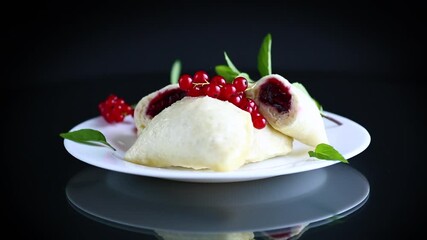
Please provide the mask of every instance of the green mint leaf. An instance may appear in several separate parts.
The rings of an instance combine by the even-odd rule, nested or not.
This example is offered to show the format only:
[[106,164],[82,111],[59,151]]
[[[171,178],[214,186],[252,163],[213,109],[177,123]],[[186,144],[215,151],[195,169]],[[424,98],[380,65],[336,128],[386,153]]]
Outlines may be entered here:
[[258,54],[258,70],[262,78],[263,77],[272,73],[271,58],[271,52],[272,38],[270,32],[264,39]]
[[[219,71],[223,71],[223,75],[224,74],[228,76],[226,77],[221,74],[217,73],[225,78],[227,82],[231,83],[234,79],[235,77],[239,77],[239,76],[243,77],[247,79],[249,83],[253,83],[254,82],[249,76],[247,73],[241,72],[237,69],[225,51],[224,54],[224,55],[228,68],[218,67],[220,68]],[[222,66],[224,65],[219,65]]]
[[336,160],[340,161],[344,163],[348,163],[348,161],[335,149],[331,146],[327,144],[322,143],[317,145],[314,151],[310,151],[308,152],[310,157],[314,157],[319,159],[328,160]]
[[226,52],[224,52],[224,56],[227,64],[230,69],[234,72],[238,74],[240,74],[240,71],[237,69],[228,56]]
[[181,68],[181,64],[180,60],[177,60],[173,63],[170,75],[170,80],[171,84],[177,84],[180,76]]
[[62,138],[77,142],[79,143],[88,144],[96,143],[97,142],[105,145],[116,151],[116,150],[113,146],[108,143],[104,135],[100,132],[96,130],[90,129],[82,129],[74,131],[60,134]]
[[303,84],[302,84],[298,82],[296,82],[292,83],[293,86],[299,89],[313,100],[321,113],[323,112],[323,108],[321,104],[318,101],[311,97],[311,96],[306,89]]
[[234,72],[229,66],[225,65],[217,65],[215,68],[216,73],[224,78],[228,83],[232,83],[232,82],[238,75],[238,73]]

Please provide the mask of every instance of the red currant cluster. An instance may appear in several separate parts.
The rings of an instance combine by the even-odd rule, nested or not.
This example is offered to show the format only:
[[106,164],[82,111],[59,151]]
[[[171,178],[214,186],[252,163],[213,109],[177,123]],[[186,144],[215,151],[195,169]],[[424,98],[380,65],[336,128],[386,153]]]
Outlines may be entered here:
[[122,122],[127,115],[133,115],[134,109],[130,106],[122,99],[113,94],[111,94],[105,101],[101,102],[98,104],[98,108],[101,114],[105,120],[109,123],[118,122]]
[[266,119],[259,113],[257,104],[251,99],[246,97],[245,92],[248,86],[248,81],[243,77],[236,77],[232,83],[227,83],[225,79],[221,76],[217,75],[210,80],[208,74],[204,71],[198,71],[192,76],[187,74],[181,75],[178,82],[181,89],[186,91],[188,96],[196,97],[201,96],[207,96],[218,99],[223,101],[227,101],[244,110],[250,113],[254,128],[261,129],[266,126]]

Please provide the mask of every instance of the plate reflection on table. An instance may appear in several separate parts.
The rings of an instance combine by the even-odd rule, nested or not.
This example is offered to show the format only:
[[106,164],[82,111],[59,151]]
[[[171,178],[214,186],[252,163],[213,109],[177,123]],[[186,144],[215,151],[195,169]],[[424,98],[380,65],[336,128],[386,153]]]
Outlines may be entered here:
[[174,181],[120,173],[90,166],[77,174],[67,183],[66,192],[69,201],[74,208],[85,216],[108,225],[131,231],[152,235],[161,239],[297,239],[309,228],[320,226],[348,215],[361,207],[367,200],[369,193],[369,184],[365,177],[347,164],[337,164],[316,170],[253,181],[228,183],[195,183]]

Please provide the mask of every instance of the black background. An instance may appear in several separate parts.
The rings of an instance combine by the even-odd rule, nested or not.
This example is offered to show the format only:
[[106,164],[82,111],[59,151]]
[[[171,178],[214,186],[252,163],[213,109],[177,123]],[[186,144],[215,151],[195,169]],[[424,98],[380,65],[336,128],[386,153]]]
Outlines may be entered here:
[[300,239],[401,239],[422,232],[424,207],[422,201],[425,190],[425,160],[424,153],[425,125],[424,88],[420,86],[424,78],[424,42],[422,36],[421,7],[412,3],[345,1],[340,2],[264,1],[166,2],[118,1],[92,2],[62,1],[21,3],[2,6],[2,26],[2,122],[4,129],[2,186],[4,190],[2,210],[6,215],[7,225],[18,227],[17,231],[7,228],[16,237],[40,237],[44,239],[89,239],[95,237],[106,239],[142,239],[140,235],[105,226],[81,216],[68,205],[64,191],[67,180],[86,165],[75,159],[66,152],[58,135],[79,123],[98,114],[96,104],[110,93],[115,93],[132,102],[168,83],[171,64],[176,58],[183,62],[183,71],[191,73],[202,68],[213,74],[213,66],[224,63],[223,50],[227,52],[238,68],[256,77],[256,56],[263,37],[268,33],[272,33],[273,43],[272,50],[273,72],[281,74],[290,80],[303,82],[314,96],[330,111],[343,115],[365,126],[372,136],[372,142],[368,149],[350,163],[370,180],[372,193],[368,202],[357,214],[344,224],[324,229],[309,231]]
[[25,3],[2,8],[11,15],[3,15],[3,33],[7,43],[3,45],[8,83],[77,80],[124,75],[135,75],[143,73],[161,73],[167,71],[175,59],[181,59],[185,70],[191,72],[198,69],[213,70],[213,66],[224,63],[222,52],[226,50],[239,69],[247,71],[255,70],[257,52],[263,37],[270,32],[273,37],[273,67],[283,73],[296,71],[335,72],[348,72],[358,74],[381,74],[404,77],[413,76],[422,65],[415,60],[421,59],[422,40],[420,7],[411,3],[389,2],[385,3],[356,1],[344,2],[320,1],[314,4],[302,1],[266,1],[261,2],[241,1],[216,1],[212,2],[182,1],[155,1],[151,2],[131,1],[79,2],[73,1]]

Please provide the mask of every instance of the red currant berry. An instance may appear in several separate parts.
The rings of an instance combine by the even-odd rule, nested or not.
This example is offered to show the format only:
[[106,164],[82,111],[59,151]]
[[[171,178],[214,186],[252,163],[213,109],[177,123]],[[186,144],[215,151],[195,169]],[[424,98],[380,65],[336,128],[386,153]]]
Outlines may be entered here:
[[226,84],[226,80],[221,76],[219,75],[217,75],[213,77],[210,82],[216,84],[220,86],[224,86]]
[[221,90],[220,86],[214,83],[210,83],[204,87],[204,91],[205,95],[206,95],[213,98],[218,98],[221,92]]
[[221,99],[228,100],[231,96],[236,94],[237,92],[236,88],[231,84],[228,83],[224,85],[223,86],[221,93]]
[[196,97],[201,96],[203,95],[203,91],[202,91],[201,87],[197,86],[193,86],[193,87],[189,89],[187,93],[189,95],[187,96]]
[[247,106],[247,100],[246,96],[242,95],[242,98],[239,104],[240,105],[236,105],[240,108],[243,109]]
[[109,123],[113,123],[114,122],[114,118],[113,114],[109,113],[111,112],[106,112],[103,116],[105,120]]
[[251,107],[251,108],[256,109],[258,108],[254,100],[249,98],[247,98],[247,103],[246,104]]
[[254,110],[251,106],[247,105],[241,109],[251,114],[255,111]]
[[236,94],[231,96],[228,98],[228,101],[238,107],[239,107],[242,100],[242,95],[240,94]]
[[239,92],[242,92],[246,90],[248,86],[248,81],[243,77],[238,77],[233,80],[233,85],[237,88],[235,89]]
[[108,98],[107,98],[105,102],[105,106],[107,109],[110,108],[115,105],[116,102],[118,97],[116,95],[112,94],[110,94]]
[[98,106],[99,112],[108,123],[118,122],[122,122],[124,119],[126,115],[133,115],[133,109],[122,99],[113,94],[112,94],[104,101],[99,103]]
[[123,99],[119,98],[117,98],[115,104],[115,106],[121,106],[126,105],[125,101]]
[[180,88],[185,91],[189,90],[193,85],[193,80],[190,75],[186,74],[185,74],[181,76],[178,81],[179,85]]
[[120,122],[123,121],[125,116],[124,117],[123,107],[120,105],[119,105],[115,107],[114,108],[111,113],[113,118],[116,122]]
[[202,71],[198,71],[194,74],[193,78],[193,82],[196,83],[207,83],[209,81],[209,77],[207,73],[206,72],[201,70]]
[[254,128],[261,129],[265,127],[267,123],[266,119],[258,112],[253,112],[251,115],[252,120]]
[[106,101],[109,102],[115,101],[118,97],[116,95],[112,94],[110,94],[107,99]]
[[134,110],[131,106],[127,105],[125,105],[124,109],[125,113],[129,115],[133,115],[134,111]]

